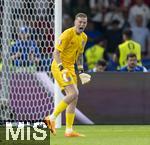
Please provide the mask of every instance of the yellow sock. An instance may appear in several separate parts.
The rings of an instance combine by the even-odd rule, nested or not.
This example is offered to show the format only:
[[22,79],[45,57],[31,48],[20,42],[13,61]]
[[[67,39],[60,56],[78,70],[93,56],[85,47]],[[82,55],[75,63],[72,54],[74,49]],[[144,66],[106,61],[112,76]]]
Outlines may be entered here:
[[63,99],[56,107],[53,114],[54,114],[55,118],[56,117],[67,108],[68,105]]
[[71,129],[74,122],[75,114],[76,113],[66,113],[66,127],[67,129]]

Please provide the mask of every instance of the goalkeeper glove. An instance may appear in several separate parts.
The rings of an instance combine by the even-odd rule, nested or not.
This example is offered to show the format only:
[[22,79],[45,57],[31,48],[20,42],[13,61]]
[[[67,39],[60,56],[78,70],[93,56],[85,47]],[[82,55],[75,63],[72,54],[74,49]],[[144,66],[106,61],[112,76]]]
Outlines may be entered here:
[[79,76],[82,84],[84,84],[88,83],[91,79],[91,75],[90,75],[86,73],[80,73]]
[[78,67],[79,71],[79,76],[82,84],[84,84],[88,83],[91,79],[91,75],[90,75],[86,73],[84,73],[83,66],[80,66]]
[[71,77],[69,75],[68,70],[63,67],[62,63],[58,64],[58,65],[60,72],[61,70],[63,80],[65,81],[63,82],[67,82],[71,81]]

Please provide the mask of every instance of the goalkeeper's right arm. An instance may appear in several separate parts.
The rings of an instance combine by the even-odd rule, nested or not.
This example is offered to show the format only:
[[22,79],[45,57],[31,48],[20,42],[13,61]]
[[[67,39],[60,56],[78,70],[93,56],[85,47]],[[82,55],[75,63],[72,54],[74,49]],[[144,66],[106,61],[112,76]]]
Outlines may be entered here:
[[62,62],[60,56],[60,51],[56,49],[55,49],[53,53],[53,56],[55,60],[57,63],[58,64],[62,64]]
[[54,58],[55,60],[58,65],[58,67],[62,74],[62,79],[63,77],[64,82],[68,82],[72,79],[70,77],[67,69],[63,67],[63,66],[60,56],[60,51],[56,49],[55,49],[53,53]]

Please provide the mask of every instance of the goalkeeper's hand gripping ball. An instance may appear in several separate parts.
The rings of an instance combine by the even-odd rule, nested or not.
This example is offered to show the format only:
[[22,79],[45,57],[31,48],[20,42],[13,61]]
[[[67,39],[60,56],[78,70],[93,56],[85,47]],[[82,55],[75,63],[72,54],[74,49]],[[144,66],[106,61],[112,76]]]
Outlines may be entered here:
[[91,75],[90,75],[86,73],[80,73],[79,76],[82,84],[84,84],[88,83],[91,79]]

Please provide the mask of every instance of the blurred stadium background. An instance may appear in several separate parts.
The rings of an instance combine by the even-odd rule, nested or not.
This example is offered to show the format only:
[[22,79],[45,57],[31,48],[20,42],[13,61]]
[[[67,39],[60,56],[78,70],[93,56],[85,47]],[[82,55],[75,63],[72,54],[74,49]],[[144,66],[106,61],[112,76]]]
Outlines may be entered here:
[[[119,44],[123,42],[122,33],[126,28],[131,28],[133,35],[133,39],[141,44],[142,65],[150,71],[150,0],[66,0],[62,0],[62,31],[73,25],[73,20],[76,13],[83,12],[88,15],[88,25],[86,31],[85,31],[88,36],[88,42],[86,46],[84,54],[85,62],[85,70],[92,73],[92,82],[84,87],[79,84],[80,94],[78,108],[85,116],[97,125],[132,125],[146,125],[150,124],[150,93],[149,89],[150,83],[150,73],[122,73],[117,71],[118,63],[114,61],[113,57],[117,49]],[[54,49],[54,37],[55,26],[54,21],[55,17],[54,12],[54,0],[0,0],[0,96],[0,120],[14,119],[21,120],[37,120],[41,119],[47,114],[51,113],[54,107],[53,92],[48,84],[48,83],[52,77],[51,74],[50,69],[52,58],[52,53]],[[89,58],[86,56],[86,52],[92,48],[95,44],[100,44],[100,47],[103,49],[102,54],[105,50],[105,56],[101,55],[97,57],[91,57],[93,62],[100,60],[105,61],[107,68],[104,72],[92,72],[90,70],[87,62]],[[123,128],[122,130],[127,131],[127,134],[141,139],[141,145],[149,145],[150,141],[148,138],[149,130],[144,133],[142,129],[134,135]],[[24,48],[35,48],[32,51],[28,50],[21,56],[15,54],[22,43],[18,42],[19,38],[21,40],[31,40],[21,46]],[[126,140],[120,144],[114,141],[115,145],[129,145],[126,141],[129,138],[123,135],[120,139],[124,138]],[[107,136],[106,135],[101,145],[111,145],[111,142],[104,143]],[[77,125],[84,124],[78,118],[75,122]],[[118,136],[118,132],[113,136],[109,137],[114,139]],[[78,127],[79,130],[86,130],[86,127]],[[147,137],[143,143],[142,142],[144,135]],[[101,126],[102,131],[100,134],[104,133],[103,127]],[[135,126],[136,129],[131,131],[134,131],[138,130],[138,126]],[[88,136],[91,136],[87,127]],[[54,139],[54,142],[58,143],[58,140]],[[90,125],[89,130],[93,131]],[[132,145],[133,145],[139,141],[133,142]],[[98,127],[94,127],[95,131]],[[113,127],[111,126],[109,132]],[[61,129],[59,132],[62,133]]]

